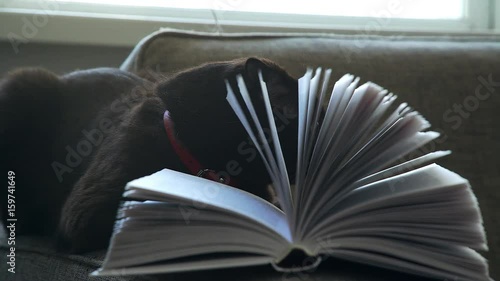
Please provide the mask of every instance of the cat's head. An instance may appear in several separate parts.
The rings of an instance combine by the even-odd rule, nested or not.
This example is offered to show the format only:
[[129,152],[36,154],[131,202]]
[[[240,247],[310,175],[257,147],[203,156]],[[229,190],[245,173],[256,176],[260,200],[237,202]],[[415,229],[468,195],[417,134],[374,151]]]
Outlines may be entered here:
[[[165,103],[175,125],[176,136],[202,164],[206,168],[218,171],[220,175],[231,178],[237,187],[263,197],[269,198],[266,186],[271,182],[258,152],[250,140],[246,131],[226,99],[227,94],[225,80],[229,81],[237,96],[239,96],[236,78],[238,74],[242,75],[246,83],[250,96],[260,104],[262,100],[262,96],[258,74],[260,69],[267,86],[281,143],[291,179],[295,171],[297,147],[297,90],[298,85],[297,80],[291,77],[286,71],[270,60],[253,58],[247,58],[229,61],[209,63],[179,73],[160,85],[157,89],[157,93]],[[262,117],[264,108],[259,106],[256,112]]]

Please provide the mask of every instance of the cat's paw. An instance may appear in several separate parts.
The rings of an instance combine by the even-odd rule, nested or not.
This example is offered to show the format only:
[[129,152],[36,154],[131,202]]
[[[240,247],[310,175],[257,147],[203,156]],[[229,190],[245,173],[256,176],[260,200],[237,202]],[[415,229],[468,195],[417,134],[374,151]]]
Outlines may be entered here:
[[56,245],[58,250],[63,252],[72,253],[80,253],[90,251],[93,247],[89,231],[88,220],[82,210],[82,211],[63,213],[60,220],[56,235]]
[[83,204],[74,204],[64,208],[59,224],[56,235],[56,246],[59,251],[70,253],[82,253],[96,250],[105,249],[108,244],[114,220],[114,214],[110,214],[99,208],[92,208],[84,207]]

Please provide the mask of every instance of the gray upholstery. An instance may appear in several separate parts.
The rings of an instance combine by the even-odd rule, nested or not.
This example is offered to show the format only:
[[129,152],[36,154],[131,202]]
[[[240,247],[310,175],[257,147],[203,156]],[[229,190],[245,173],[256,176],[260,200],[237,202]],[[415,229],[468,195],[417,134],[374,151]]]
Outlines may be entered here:
[[[489,242],[490,251],[484,254],[490,261],[491,276],[495,279],[500,279],[500,212],[500,133],[498,122],[500,117],[500,37],[490,36],[448,37],[426,37],[382,36],[371,37],[339,35],[316,35],[294,34],[266,35],[232,35],[216,36],[208,34],[184,33],[167,30],[147,36],[135,49],[121,67],[125,70],[141,73],[148,69],[169,73],[210,61],[225,60],[245,56],[259,56],[269,58],[279,63],[295,76],[301,76],[307,66],[320,66],[333,68],[333,78],[340,78],[345,72],[361,76],[362,81],[370,80],[387,88],[422,113],[443,136],[438,142],[432,143],[439,149],[451,149],[454,153],[440,163],[470,180],[481,206]],[[54,273],[67,272],[69,279],[37,279],[39,275],[20,280],[84,280],[85,274],[95,268],[100,260],[100,256],[62,256],[39,246],[28,242],[19,257],[23,262],[24,270],[40,269],[47,277]],[[409,280],[407,276],[369,267],[331,261],[309,276],[311,280]],[[177,274],[157,277],[166,280],[211,279],[246,280],[255,274],[262,280],[280,280],[284,277],[266,268],[254,269],[230,270],[199,274]],[[463,117],[453,112],[455,104],[464,104]],[[5,263],[0,265],[0,279],[4,281]],[[487,80],[493,80],[495,85],[483,86]],[[50,258],[48,262],[39,260],[41,256]],[[28,237],[25,241],[35,241]]]
[[[0,265],[0,280],[25,281],[47,281],[66,280],[70,281],[75,280],[87,280],[90,273],[99,267],[105,253],[102,251],[88,253],[84,255],[68,255],[61,253],[57,253],[54,249],[53,244],[49,239],[41,237],[16,237],[15,244],[16,265],[14,274],[6,271],[10,267],[4,262],[7,254],[7,245],[5,245],[4,238],[5,233],[1,232],[2,244],[0,247],[0,254],[2,258]],[[96,281],[101,280],[111,280],[136,281],[143,280],[145,281],[158,279],[140,276],[123,278],[125,277],[94,278]]]
[[4,260],[6,253],[5,244],[0,247],[2,259],[0,265],[0,280],[11,281],[69,281],[84,280],[107,281],[193,281],[197,280],[236,281],[252,281],[257,280],[261,281],[270,280],[276,281],[295,280],[340,281],[425,281],[426,279],[381,269],[332,259],[325,261],[318,270],[296,274],[284,274],[276,271],[270,266],[253,267],[182,273],[144,276],[122,277],[89,277],[89,273],[99,267],[105,252],[94,252],[83,255],[67,255],[55,252],[50,241],[39,237],[18,237],[16,243],[16,274],[7,272],[7,266]]

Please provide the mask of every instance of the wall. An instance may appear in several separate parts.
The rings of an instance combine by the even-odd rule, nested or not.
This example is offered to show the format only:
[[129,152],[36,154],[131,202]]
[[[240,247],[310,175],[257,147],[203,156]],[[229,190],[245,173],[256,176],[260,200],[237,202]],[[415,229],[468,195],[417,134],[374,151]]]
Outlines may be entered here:
[[43,67],[60,74],[66,73],[78,69],[85,69],[105,66],[108,67],[119,67],[133,48],[129,47],[115,47],[93,46],[67,45],[52,44],[30,43],[19,46],[19,52],[16,54],[10,43],[5,41],[0,41],[0,77],[3,77],[6,72],[19,67],[34,66]]

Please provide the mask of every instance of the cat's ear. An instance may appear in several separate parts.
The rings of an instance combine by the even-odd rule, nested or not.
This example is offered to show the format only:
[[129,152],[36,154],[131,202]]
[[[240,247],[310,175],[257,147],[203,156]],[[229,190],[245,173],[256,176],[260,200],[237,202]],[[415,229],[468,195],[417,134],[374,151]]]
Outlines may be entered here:
[[271,63],[263,59],[259,59],[254,57],[251,57],[246,60],[245,65],[245,71],[248,78],[250,82],[255,83],[259,81],[258,75],[259,71],[262,71],[262,74],[265,82],[270,81],[272,77],[270,76],[276,75],[280,75],[275,71],[273,71]]
[[247,87],[251,90],[256,88],[260,88],[258,73],[262,70],[263,79],[266,84],[269,93],[272,106],[275,107],[292,112],[296,112],[297,104],[297,81],[287,74],[282,68],[272,61],[265,59],[259,59],[253,57],[246,59],[245,68],[247,83]]
[[[259,70],[265,71],[263,70],[267,68],[267,66],[262,61],[256,58],[252,57],[251,57],[247,59],[245,63],[245,70],[248,76],[252,76],[257,75]],[[253,78],[255,77],[250,77]]]

